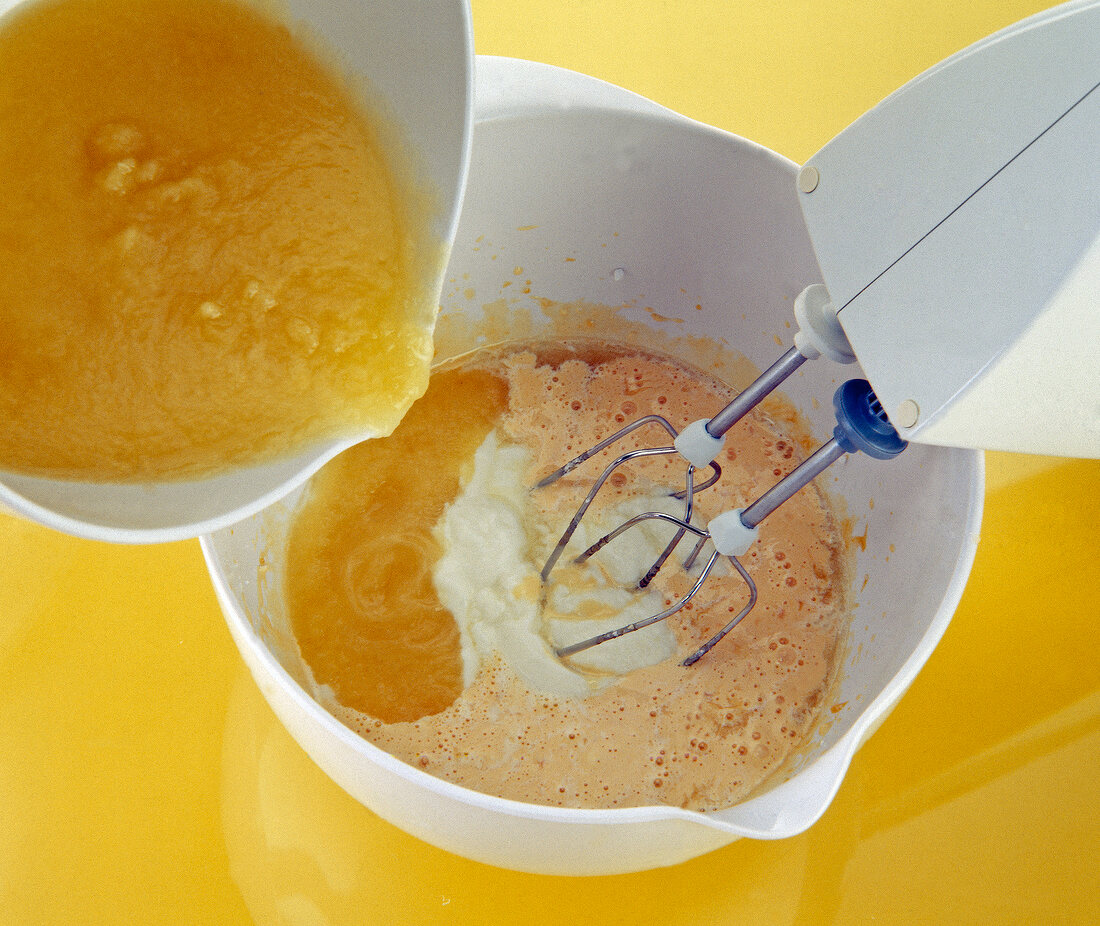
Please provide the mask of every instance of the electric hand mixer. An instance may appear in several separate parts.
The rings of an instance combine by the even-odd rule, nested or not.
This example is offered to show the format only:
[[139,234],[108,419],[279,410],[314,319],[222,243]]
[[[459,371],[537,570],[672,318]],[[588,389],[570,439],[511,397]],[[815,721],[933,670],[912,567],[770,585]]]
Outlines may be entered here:
[[[650,415],[627,425],[540,481],[544,488],[643,426],[657,425],[671,437],[670,445],[632,450],[613,460],[594,483],[541,571],[545,584],[600,489],[617,468],[641,457],[680,454],[686,465],[682,517],[650,510],[625,521],[578,556],[581,563],[625,532],[648,520],[672,525],[673,537],[639,583],[644,589],[688,533],[697,540],[684,565],[690,570],[709,543],[711,550],[688,593],[658,614],[557,650],[564,657],[661,621],[688,605],[723,555],[747,584],[749,600],[733,619],[682,663],[691,666],[749,614],[756,601],[756,585],[738,558],[750,548],[764,519],[840,457],[858,450],[885,460],[903,451],[908,440],[941,445],[1100,457],[1100,184],[1095,163],[1100,152],[1100,1],[1080,0],[1029,18],[956,54],[905,85],[827,144],[798,174],[798,196],[825,283],[808,286],[794,303],[799,329],[793,347],[715,416],[677,430],[661,416]],[[823,356],[841,363],[860,362],[869,380],[848,380],[833,396],[837,420],[833,438],[751,504],[719,515],[704,526],[692,523],[694,496],[721,478],[716,459],[727,431],[806,361]],[[696,485],[696,471],[708,468],[711,475]]]

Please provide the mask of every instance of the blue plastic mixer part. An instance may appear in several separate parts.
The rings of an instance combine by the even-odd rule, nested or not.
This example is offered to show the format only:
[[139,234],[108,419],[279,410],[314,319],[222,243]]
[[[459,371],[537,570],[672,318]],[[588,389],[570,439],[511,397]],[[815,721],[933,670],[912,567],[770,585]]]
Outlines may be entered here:
[[847,453],[861,451],[876,459],[884,460],[899,455],[908,445],[890,423],[876,395],[867,380],[848,380],[839,387],[833,397],[833,405],[837,420],[833,435],[840,447]]

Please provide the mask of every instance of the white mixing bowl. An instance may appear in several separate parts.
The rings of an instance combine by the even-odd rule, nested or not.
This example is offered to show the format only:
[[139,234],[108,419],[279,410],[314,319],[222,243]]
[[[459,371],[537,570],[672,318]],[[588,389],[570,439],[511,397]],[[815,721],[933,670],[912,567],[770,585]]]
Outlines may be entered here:
[[[540,298],[628,307],[616,313],[662,330],[681,344],[697,334],[729,343],[763,369],[790,345],[793,299],[820,277],[795,196],[796,165],[752,143],[678,116],[623,90],[549,67],[501,59],[478,59],[476,124],[471,170],[444,302],[443,320],[480,319],[485,304],[540,324]],[[736,806],[708,815],[667,807],[596,810],[549,808],[499,799],[444,782],[395,759],[354,734],[313,701],[303,686],[279,591],[285,530],[302,490],[247,521],[203,538],[203,549],[232,634],[266,698],[297,741],[338,784],[380,815],[432,844],[497,866],[552,874],[606,874],[674,864],[744,836],[778,839],[810,827],[832,801],[854,753],[903,694],[943,634],[959,599],[973,560],[983,496],[983,468],[979,452],[913,446],[885,464],[857,455],[835,465],[822,479],[845,503],[856,535],[867,535],[854,566],[856,611],[840,680],[818,728],[790,768],[762,793]],[[860,372],[821,360],[808,364],[783,389],[824,441],[831,432],[830,398],[838,383]]]

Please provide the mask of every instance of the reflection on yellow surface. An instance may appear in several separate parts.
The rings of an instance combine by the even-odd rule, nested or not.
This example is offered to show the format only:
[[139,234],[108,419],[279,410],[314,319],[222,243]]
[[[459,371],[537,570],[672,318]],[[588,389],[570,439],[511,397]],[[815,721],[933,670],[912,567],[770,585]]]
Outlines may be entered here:
[[326,778],[283,731],[238,660],[208,586],[196,544],[127,549],[75,540],[0,518],[0,599],[5,603],[0,670],[0,922],[8,924],[195,922],[282,924],[561,922],[567,916],[594,922],[768,923],[889,922],[1096,922],[1100,915],[1094,872],[1100,817],[1093,777],[1100,754],[1100,675],[1094,655],[1100,521],[1100,462],[1055,461],[1036,474],[1008,480],[989,496],[978,561],[961,607],[943,642],[898,708],[858,756],[833,806],[808,834],[778,843],[744,841],[671,869],[608,878],[566,879],[525,875],[484,866],[432,848],[375,817]]
[[[591,917],[594,922],[615,922],[616,911],[635,910],[640,922],[695,923],[818,923],[864,919],[873,911],[889,922],[932,923],[947,913],[954,922],[1038,922],[1055,910],[1082,915],[1099,909],[1085,887],[1093,882],[1097,815],[1093,765],[1100,752],[1100,682],[1087,641],[1094,612],[1069,606],[1043,625],[1026,622],[1016,606],[997,609],[1004,600],[1033,600],[1044,564],[1020,569],[1017,543],[997,540],[1011,531],[1018,542],[1043,544],[1045,525],[1013,526],[1023,505],[1038,506],[1064,529],[1075,514],[1058,515],[1062,494],[1094,491],[1100,464],[1061,461],[1039,476],[1019,480],[990,499],[985,528],[995,535],[978,554],[984,560],[944,644],[890,720],[857,757],[836,802],[819,824],[801,837],[774,843],[744,841],[669,870],[597,879],[548,878],[500,871],[425,847],[368,812],[326,779],[284,731],[243,672],[230,701],[224,752],[223,812],[231,869],[253,916],[259,924],[409,921],[484,922],[490,893],[496,922],[551,923]],[[1067,566],[1096,570],[1087,560],[1100,532],[1091,527],[1093,544],[1079,544]],[[1063,603],[1084,602],[1089,591],[1077,587]]]
[[228,876],[217,802],[222,726],[230,678],[239,661],[225,630],[196,543],[148,547],[119,547],[73,539],[0,515],[0,808],[0,924],[193,922],[245,922],[241,900]]
[[[624,897],[641,892],[654,922],[699,923],[702,910],[727,911],[733,899],[758,922],[790,921],[798,904],[783,883],[793,872],[800,878],[806,863],[806,847],[790,842],[741,844],[673,869],[611,878],[585,879],[527,875],[494,868],[426,847],[362,807],[327,779],[285,732],[250,679],[243,672],[231,698],[226,730],[223,777],[223,815],[231,868],[257,924],[333,924],[443,921],[465,923],[560,923],[595,915],[597,923],[624,904]],[[699,884],[714,884],[710,898],[699,898]]]
[[[196,543],[130,549],[74,540],[0,516],[0,925],[87,924],[317,924],[668,923],[1098,923],[1100,906],[1095,863],[1100,854],[1100,801],[1094,781],[1100,762],[1100,662],[1096,659],[1100,579],[1100,462],[990,455],[987,506],[977,558],[963,601],[942,643],[897,709],[858,755],[832,807],[807,834],[781,843],[741,842],[671,869],[608,878],[567,879],[520,875],[456,858],[402,833],[356,804],[314,767],[278,724],[241,665],[215,603]],[[1045,4],[1020,0],[818,3],[808,23],[788,6],[765,2],[665,4],[602,0],[573,9],[549,0],[474,0],[478,51],[551,61],[606,77],[802,159],[861,111],[934,60]]]

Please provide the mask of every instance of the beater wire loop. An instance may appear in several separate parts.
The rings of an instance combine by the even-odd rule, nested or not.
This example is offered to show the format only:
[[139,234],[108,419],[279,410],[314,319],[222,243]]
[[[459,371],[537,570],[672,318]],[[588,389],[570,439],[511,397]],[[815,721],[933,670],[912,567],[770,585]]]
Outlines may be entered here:
[[659,613],[625,626],[614,629],[580,642],[554,650],[559,657],[566,657],[661,621],[681,610],[694,596],[702,586],[720,555],[714,550],[690,591],[670,607]]
[[[630,461],[646,457],[678,454],[674,446],[645,448],[624,453],[609,464],[595,482],[564,531],[539,574],[544,584],[598,493],[616,468]],[[650,415],[633,422],[569,462],[536,484],[535,489],[543,488],[550,485],[596,454],[629,433],[646,424],[658,423],[675,438],[677,432],[662,416]],[[670,493],[670,497],[685,500],[688,518],[691,512],[693,495],[715,484],[721,476],[721,470],[717,463],[711,463],[712,475],[699,485],[694,485],[694,466],[689,476],[685,489],[674,493]]]

